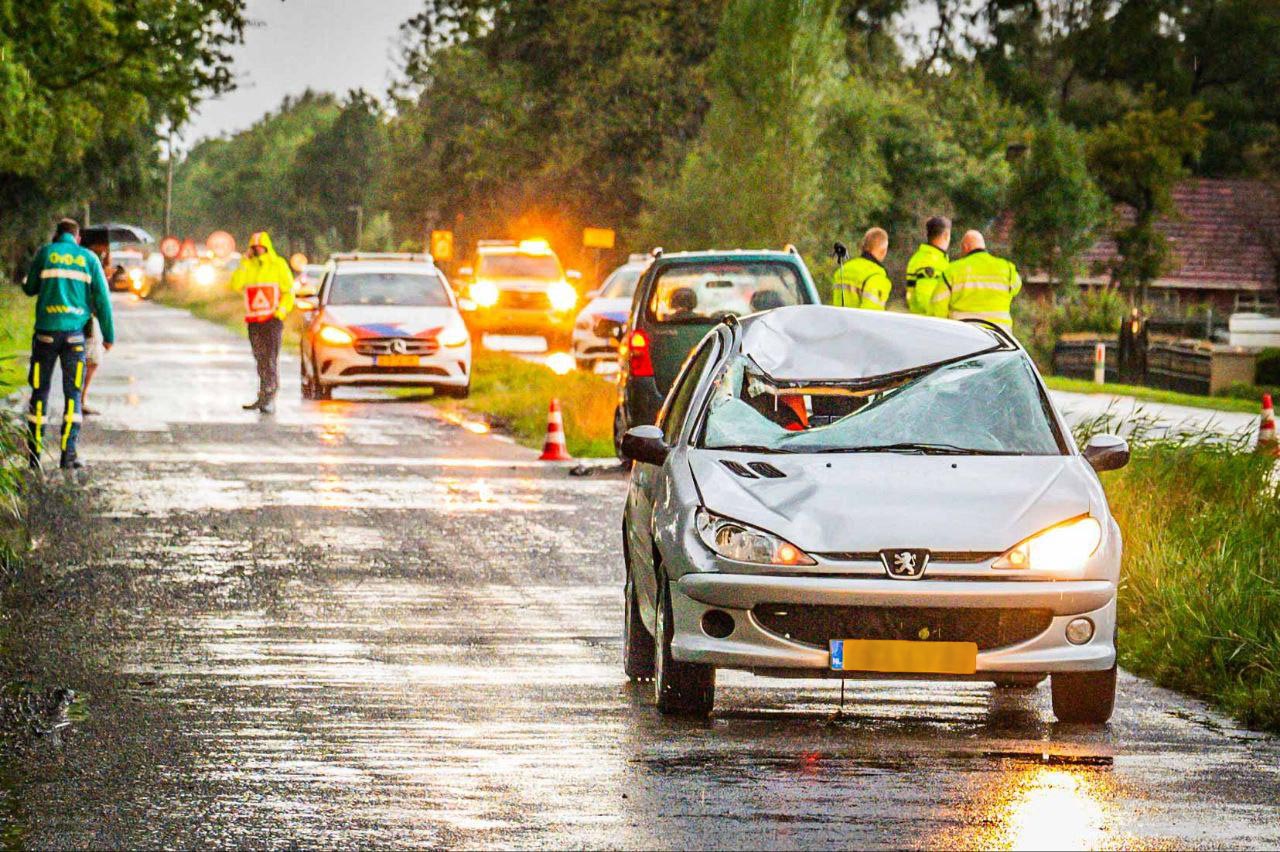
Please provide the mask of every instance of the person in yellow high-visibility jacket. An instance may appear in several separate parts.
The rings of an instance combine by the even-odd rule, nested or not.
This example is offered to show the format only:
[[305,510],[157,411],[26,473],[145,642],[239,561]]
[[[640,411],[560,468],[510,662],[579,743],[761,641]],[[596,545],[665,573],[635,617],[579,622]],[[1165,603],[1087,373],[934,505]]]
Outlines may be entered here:
[[1011,304],[1021,289],[1022,281],[1013,263],[989,253],[986,249],[984,236],[979,232],[972,229],[964,235],[961,245],[961,258],[952,262],[941,278],[941,284],[936,290],[930,302],[930,315],[955,319],[982,319],[996,324],[1008,330],[1012,329]]
[[833,306],[885,311],[893,287],[883,264],[888,248],[888,233],[883,229],[874,226],[865,233],[861,246],[861,255],[843,264],[836,272],[833,279]]
[[252,235],[249,246],[230,283],[232,289],[244,295],[245,317],[249,338],[257,366],[259,381],[258,399],[242,407],[248,410],[258,410],[265,414],[274,413],[275,397],[279,386],[278,363],[282,340],[283,321],[294,307],[293,274],[287,262],[275,250],[267,232],[259,232]]
[[906,269],[906,299],[909,310],[915,314],[928,315],[933,294],[941,283],[942,273],[948,268],[950,261],[947,253],[951,239],[951,221],[945,217],[935,216],[926,221],[926,238],[909,260]]

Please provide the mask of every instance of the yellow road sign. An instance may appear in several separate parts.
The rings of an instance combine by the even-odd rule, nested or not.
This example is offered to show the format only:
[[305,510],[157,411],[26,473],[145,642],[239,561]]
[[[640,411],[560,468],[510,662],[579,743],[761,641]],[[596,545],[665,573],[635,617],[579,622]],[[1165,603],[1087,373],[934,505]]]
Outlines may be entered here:
[[603,228],[585,228],[583,234],[583,245],[587,248],[612,249],[615,244],[615,233],[613,229]]
[[454,235],[452,231],[446,230],[432,230],[430,237],[430,252],[433,258],[438,261],[449,261],[453,259],[454,241]]

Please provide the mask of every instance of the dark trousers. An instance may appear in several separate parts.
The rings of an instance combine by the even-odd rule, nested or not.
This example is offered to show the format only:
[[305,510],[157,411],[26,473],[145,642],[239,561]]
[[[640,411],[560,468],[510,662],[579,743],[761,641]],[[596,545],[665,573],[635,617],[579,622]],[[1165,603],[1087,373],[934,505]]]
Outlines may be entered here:
[[32,390],[28,414],[28,459],[31,465],[37,465],[44,448],[44,428],[48,415],[48,402],[55,364],[60,364],[65,406],[60,442],[62,467],[75,462],[77,441],[82,419],[81,400],[85,366],[85,339],[83,331],[65,332],[48,332],[38,331],[33,335],[29,382]]
[[279,385],[278,361],[282,342],[283,322],[276,317],[265,322],[247,323],[247,329],[259,376],[259,389],[258,402],[274,401]]

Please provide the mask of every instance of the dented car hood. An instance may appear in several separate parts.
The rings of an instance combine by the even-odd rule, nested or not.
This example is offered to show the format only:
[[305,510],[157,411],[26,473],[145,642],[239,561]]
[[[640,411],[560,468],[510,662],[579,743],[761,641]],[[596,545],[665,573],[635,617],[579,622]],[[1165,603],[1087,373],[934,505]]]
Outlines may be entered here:
[[[815,554],[917,547],[933,550],[1001,552],[1051,525],[1091,511],[1097,486],[1077,456],[935,456],[895,453],[801,455],[797,454],[755,454],[690,448],[687,458],[705,506],[713,512],[777,534],[804,550]],[[766,462],[785,475],[781,478],[744,478],[723,465],[725,460],[741,463]]]

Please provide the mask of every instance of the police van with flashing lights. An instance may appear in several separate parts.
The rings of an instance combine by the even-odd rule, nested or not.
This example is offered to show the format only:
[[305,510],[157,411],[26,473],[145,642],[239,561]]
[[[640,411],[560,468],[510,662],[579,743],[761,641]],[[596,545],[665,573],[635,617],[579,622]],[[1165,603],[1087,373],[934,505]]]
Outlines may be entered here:
[[579,299],[578,284],[582,276],[576,270],[565,270],[556,254],[545,240],[535,239],[523,241],[479,240],[473,263],[458,270],[463,286],[462,306],[469,326],[477,333],[541,335],[546,339],[549,346],[567,344],[571,336]]

